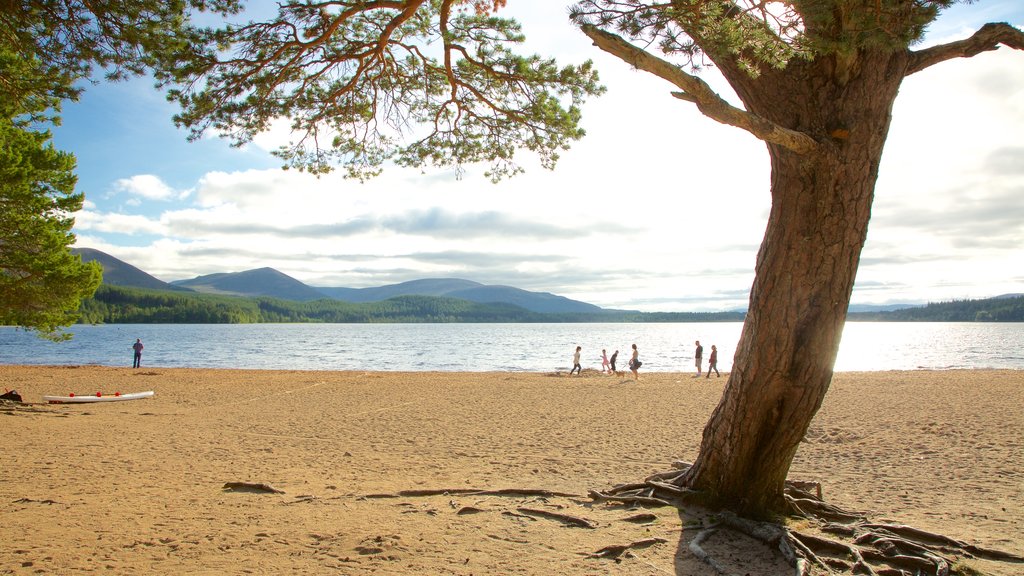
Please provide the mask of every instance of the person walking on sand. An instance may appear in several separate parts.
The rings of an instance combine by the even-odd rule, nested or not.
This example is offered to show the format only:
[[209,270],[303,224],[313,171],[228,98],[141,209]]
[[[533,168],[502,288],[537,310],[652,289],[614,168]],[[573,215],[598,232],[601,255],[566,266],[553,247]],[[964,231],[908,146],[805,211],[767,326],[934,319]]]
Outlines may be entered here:
[[698,339],[695,343],[696,347],[695,352],[695,359],[696,373],[695,378],[700,378],[702,371],[702,360],[703,348]]
[[638,371],[642,363],[639,359],[638,355],[639,353],[636,344],[632,344],[632,354],[631,358],[629,362],[629,367],[633,374],[635,382],[639,380]]
[[580,360],[582,347],[577,345],[573,358],[573,367],[569,374],[571,376],[574,371],[579,375],[581,375],[581,367]]
[[602,373],[608,373],[610,364],[606,351],[606,349],[602,349]]
[[615,350],[610,359],[610,374],[617,374],[616,364],[617,358],[619,351]]
[[717,347],[712,344],[709,359],[708,369],[706,374],[706,378],[710,379],[710,374],[713,369],[716,373],[716,377],[720,377],[720,374],[717,368]]
[[134,351],[133,364],[133,368],[141,368],[141,361],[142,351],[144,347],[140,339],[137,339],[135,343],[131,346]]

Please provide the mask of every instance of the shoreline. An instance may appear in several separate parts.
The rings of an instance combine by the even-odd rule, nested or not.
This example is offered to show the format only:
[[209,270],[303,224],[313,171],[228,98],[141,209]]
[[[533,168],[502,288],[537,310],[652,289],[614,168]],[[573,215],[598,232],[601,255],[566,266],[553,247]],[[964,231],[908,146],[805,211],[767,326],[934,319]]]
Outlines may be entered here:
[[[604,519],[603,512],[562,499],[569,513],[601,518],[601,531],[580,531],[508,515],[508,499],[456,497],[366,499],[366,495],[446,488],[541,489],[580,495],[669,469],[672,460],[692,460],[727,377],[696,380],[690,373],[641,373],[641,381],[586,372],[579,378],[532,372],[405,372],[0,365],[0,388],[14,388],[30,403],[46,394],[156,391],[152,399],[96,404],[35,405],[1,414],[8,448],[0,454],[0,499],[13,504],[0,511],[0,523],[11,528],[7,550],[0,552],[0,573],[59,572],[92,569],[114,573],[340,571],[354,573],[594,573],[650,574],[652,565],[673,573],[710,574],[695,564],[692,572],[678,572],[688,565],[680,516],[660,508],[648,527]],[[789,478],[821,481],[826,501],[847,509],[870,512],[872,519],[903,523],[983,546],[1024,553],[1024,370],[965,369],[838,373],[794,460]],[[597,563],[579,553],[650,536],[667,540],[617,564]],[[281,495],[227,493],[221,488],[228,482],[262,482],[284,491]],[[983,563],[989,573],[1009,576],[1021,565]],[[545,505],[535,497],[521,507]]]
[[[567,376],[570,367],[566,366],[548,370],[505,369],[483,370],[382,370],[297,368],[261,367],[217,367],[145,365],[140,368],[133,368],[127,365],[117,365],[93,363],[73,363],[63,364],[43,363],[35,364],[19,362],[7,363],[0,361],[0,368],[38,368],[69,369],[88,368],[137,371],[154,370],[193,370],[253,372],[273,372],[356,373],[409,374],[443,374],[464,375],[513,374],[547,376],[552,377]],[[893,373],[918,373],[991,372],[1017,372],[1024,373],[1024,368],[1008,367],[919,367],[914,369],[898,368],[871,370],[836,370],[833,375],[867,375]],[[662,371],[642,369],[641,374],[685,377],[693,377],[693,372],[674,370]],[[598,368],[584,367],[581,372],[587,376],[600,377],[612,377]],[[731,371],[721,369],[721,377],[726,378]],[[619,372],[629,375],[628,367],[623,366]]]

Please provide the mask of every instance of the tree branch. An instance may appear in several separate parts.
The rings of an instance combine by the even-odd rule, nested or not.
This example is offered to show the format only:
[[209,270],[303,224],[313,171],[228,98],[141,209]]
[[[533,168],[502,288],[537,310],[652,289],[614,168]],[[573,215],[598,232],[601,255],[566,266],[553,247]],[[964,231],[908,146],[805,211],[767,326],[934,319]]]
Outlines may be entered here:
[[986,51],[996,50],[1000,44],[1019,50],[1024,50],[1024,32],[1006,23],[988,23],[983,26],[973,35],[967,39],[936,46],[911,53],[911,59],[906,74],[908,76],[931,66],[950,59],[960,57],[972,57]]
[[818,147],[817,141],[801,132],[785,128],[763,118],[731,105],[713,91],[709,85],[701,79],[683,71],[677,66],[636,47],[619,36],[600,29],[593,25],[585,24],[580,28],[600,49],[615,56],[639,69],[659,77],[680,88],[683,92],[673,92],[673,96],[686,101],[693,102],[704,115],[719,122],[746,130],[756,137],[766,142],[779,145],[798,153],[810,153]]

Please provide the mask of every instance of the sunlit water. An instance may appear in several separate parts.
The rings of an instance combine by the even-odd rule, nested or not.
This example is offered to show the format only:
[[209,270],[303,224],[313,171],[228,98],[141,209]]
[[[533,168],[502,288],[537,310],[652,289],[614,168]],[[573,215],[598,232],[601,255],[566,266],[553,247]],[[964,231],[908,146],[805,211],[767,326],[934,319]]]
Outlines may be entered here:
[[[208,367],[217,368],[430,371],[538,371],[569,370],[576,345],[583,346],[583,368],[600,368],[601,349],[620,351],[618,365],[623,370],[629,358],[632,343],[637,343],[645,372],[685,372],[693,369],[694,340],[703,342],[705,363],[713,343],[719,348],[719,370],[729,371],[742,323],[585,324],[291,324],[191,325],[169,324],[74,326],[72,341],[57,343],[43,341],[30,332],[0,326],[0,364],[26,364],[131,366],[131,344],[140,337],[145,345],[142,367]],[[836,371],[865,371],[968,368],[1024,368],[1024,323],[847,323],[836,365]]]

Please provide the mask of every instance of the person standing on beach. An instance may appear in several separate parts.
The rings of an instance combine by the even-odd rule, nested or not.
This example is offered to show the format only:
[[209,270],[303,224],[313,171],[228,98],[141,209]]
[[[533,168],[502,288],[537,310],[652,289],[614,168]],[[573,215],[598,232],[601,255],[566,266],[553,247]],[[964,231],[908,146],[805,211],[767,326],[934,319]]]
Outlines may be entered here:
[[697,378],[701,376],[702,370],[702,360],[703,348],[698,339],[695,343],[696,347],[695,352],[695,357],[696,375],[693,377]]
[[638,371],[642,363],[639,359],[638,354],[639,354],[638,349],[636,344],[632,344],[632,354],[631,358],[629,362],[629,366],[634,376],[634,380],[637,381],[639,380]]
[[579,375],[581,375],[581,368],[582,368],[580,363],[581,351],[582,350],[581,346],[577,346],[573,358],[573,367],[569,374],[571,376],[574,371]]
[[141,368],[141,361],[142,351],[144,347],[140,339],[137,339],[135,343],[131,346],[134,351],[133,364],[133,368]]
[[609,370],[610,363],[605,349],[602,349],[602,373],[607,373]]
[[612,374],[617,374],[616,365],[617,357],[619,352],[618,350],[615,350],[613,354],[610,359],[610,370]]
[[709,358],[709,363],[706,378],[710,379],[710,374],[713,369],[716,373],[716,377],[720,377],[720,374],[717,368],[717,349],[715,345],[711,345],[711,352]]

